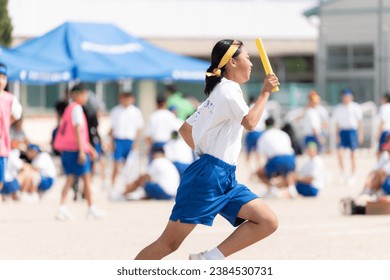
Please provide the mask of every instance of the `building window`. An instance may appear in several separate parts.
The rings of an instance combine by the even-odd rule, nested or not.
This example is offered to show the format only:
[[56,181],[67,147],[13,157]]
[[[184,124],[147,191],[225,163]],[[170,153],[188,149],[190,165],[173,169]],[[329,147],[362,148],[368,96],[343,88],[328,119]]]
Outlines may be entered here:
[[355,69],[373,69],[374,67],[374,50],[372,45],[361,45],[357,46],[352,46],[352,68]]
[[343,45],[341,46],[328,46],[327,50],[328,66],[328,70],[353,70],[374,69],[374,49],[373,45]]
[[328,69],[331,70],[346,70],[349,68],[348,65],[348,50],[347,46],[329,46],[328,49]]

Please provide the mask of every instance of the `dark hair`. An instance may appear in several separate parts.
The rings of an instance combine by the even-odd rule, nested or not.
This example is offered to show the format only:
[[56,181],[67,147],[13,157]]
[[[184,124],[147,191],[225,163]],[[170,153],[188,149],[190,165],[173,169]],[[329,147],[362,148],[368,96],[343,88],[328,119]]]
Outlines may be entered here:
[[387,93],[383,95],[383,99],[387,100],[386,101],[386,103],[390,103],[390,93]]
[[71,92],[72,94],[77,93],[83,92],[83,91],[87,90],[87,86],[86,88],[85,84],[81,83],[77,83],[79,84],[76,84],[72,87]]
[[160,95],[156,98],[156,102],[158,106],[162,106],[165,102],[166,103],[167,100],[165,96],[161,95]]
[[266,119],[265,122],[266,127],[270,127],[274,126],[275,122],[274,118],[272,117],[270,117]]
[[174,84],[170,84],[166,85],[166,90],[171,93],[174,93],[178,91],[177,86]]
[[134,97],[134,94],[133,93],[128,91],[123,91],[125,92],[120,92],[120,94],[118,94],[122,97],[126,97],[124,98],[129,97],[127,98],[131,97]]
[[[211,64],[209,68],[208,68],[206,72],[211,72],[216,68],[217,68],[222,58],[225,54],[231,45],[235,42],[239,43],[239,47],[232,57],[237,57],[241,52],[241,46],[244,44],[240,41],[231,39],[225,39],[218,42],[217,42],[215,46],[213,48],[211,55]],[[214,88],[214,87],[221,82],[223,74],[225,71],[225,67],[224,65],[221,69],[221,76],[206,76],[205,80],[206,84],[204,91],[204,92],[208,97]]]

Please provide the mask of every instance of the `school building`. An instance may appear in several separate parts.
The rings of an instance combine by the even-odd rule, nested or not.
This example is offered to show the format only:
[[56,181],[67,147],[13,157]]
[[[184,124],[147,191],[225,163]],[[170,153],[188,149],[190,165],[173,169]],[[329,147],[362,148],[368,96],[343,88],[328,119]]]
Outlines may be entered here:
[[390,90],[389,76],[390,72],[389,56],[390,52],[390,0],[341,0],[331,1],[321,1],[318,6],[306,11],[305,15],[309,18],[319,18],[318,49],[316,60],[317,69],[316,78],[320,93],[329,104],[336,104],[339,100],[339,94],[341,90],[348,87],[354,91],[356,100],[360,102],[373,101],[378,105],[381,96]]

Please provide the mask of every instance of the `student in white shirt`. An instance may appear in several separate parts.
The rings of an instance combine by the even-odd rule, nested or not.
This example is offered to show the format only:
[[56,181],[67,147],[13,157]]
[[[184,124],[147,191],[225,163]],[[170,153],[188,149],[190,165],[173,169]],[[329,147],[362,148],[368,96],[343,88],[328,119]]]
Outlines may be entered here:
[[343,158],[345,149],[349,149],[351,153],[351,174],[350,178],[353,179],[355,174],[356,168],[356,162],[355,151],[363,141],[363,135],[362,112],[359,104],[353,102],[353,92],[349,89],[345,89],[342,93],[342,103],[340,104],[334,109],[333,116],[337,126],[337,131],[339,136],[338,151],[338,157],[340,169],[345,180],[349,178],[345,173],[344,162]]
[[121,92],[119,99],[120,104],[116,106],[112,109],[110,118],[111,124],[111,129],[110,134],[113,138],[114,154],[114,160],[112,176],[112,186],[114,186],[118,175],[120,166],[126,159],[132,149],[136,149],[137,142],[140,134],[140,129],[145,125],[141,111],[135,106],[134,107],[135,98],[133,94],[128,92]]
[[12,143],[11,141],[11,145],[14,148],[10,152],[6,163],[5,175],[5,179],[3,187],[0,191],[0,193],[3,197],[3,200],[10,196],[14,200],[19,200],[18,193],[20,189],[20,185],[17,177],[19,173],[23,170],[24,164],[20,157],[20,152],[17,148],[18,144],[17,142]]
[[[287,188],[288,193],[292,197],[296,197],[295,178],[294,172],[295,170],[295,155],[289,135],[285,132],[274,127],[274,119],[271,117],[265,121],[266,126],[266,130],[259,140],[258,149],[258,153],[265,155],[267,159],[265,166],[258,169],[256,173],[259,178],[268,188],[266,195],[275,195],[280,192],[275,187],[283,189]],[[271,180],[277,176],[283,183],[277,186]]]
[[321,158],[318,154],[318,148],[316,142],[309,142],[306,146],[306,154],[308,158],[306,160],[298,171],[296,175],[296,187],[299,194],[303,196],[312,197],[317,196],[320,190],[324,187],[325,177],[325,173],[324,164]]
[[216,215],[220,214],[234,226],[239,226],[229,237],[212,250],[197,254],[191,254],[189,259],[222,259],[272,234],[277,228],[278,224],[276,216],[269,207],[244,185],[237,183],[235,176],[236,165],[241,148],[241,144],[243,129],[253,130],[258,122],[273,88],[279,84],[277,77],[273,74],[268,75],[265,79],[263,87],[254,107],[250,110],[243,97],[240,85],[249,80],[252,66],[247,50],[240,40],[221,40],[214,46],[211,56],[211,66],[207,69],[205,93],[208,97],[192,116],[188,118],[179,131],[185,141],[195,152],[200,158],[188,167],[182,179],[176,195],[176,200],[167,227],[157,240],[145,248],[137,255],[135,259],[161,259],[176,250],[198,223],[211,226]]
[[174,164],[178,171],[181,177],[183,176],[184,172],[190,165],[194,160],[194,155],[191,149],[177,131],[173,131],[172,134],[172,138],[164,147],[165,154],[168,159]]
[[146,139],[150,146],[150,152],[153,148],[162,147],[171,139],[171,133],[178,130],[181,126],[182,122],[178,120],[174,114],[166,108],[167,101],[164,96],[157,96],[157,110],[151,114],[149,120],[148,125],[146,131]]
[[29,144],[27,147],[27,158],[31,160],[31,168],[26,169],[23,177],[22,188],[23,196],[29,195],[33,198],[30,199],[31,201],[36,200],[52,187],[55,181],[57,174],[56,167],[49,153],[41,151],[40,147],[35,144]]
[[385,94],[382,98],[381,102],[382,104],[380,107],[378,115],[379,121],[379,125],[378,134],[377,138],[379,143],[378,148],[378,158],[380,157],[379,156],[382,151],[382,147],[381,147],[386,141],[387,134],[388,136],[390,132],[390,94]]
[[146,198],[152,199],[163,200],[169,200],[174,198],[176,194],[177,188],[180,182],[180,177],[178,172],[176,168],[171,161],[167,159],[164,155],[164,151],[162,147],[156,147],[152,149],[152,160],[148,168],[147,173],[142,175],[138,178],[132,182],[127,185],[125,190],[122,195],[124,197],[129,194],[133,192],[141,186],[145,188]]
[[317,107],[319,103],[319,95],[315,92],[312,91],[309,95],[308,100],[308,106],[305,111],[303,119],[304,141],[304,147],[306,147],[309,142],[313,142],[317,144],[318,150],[320,151],[322,150],[322,146],[325,142],[324,138],[322,134],[322,118],[320,113]]

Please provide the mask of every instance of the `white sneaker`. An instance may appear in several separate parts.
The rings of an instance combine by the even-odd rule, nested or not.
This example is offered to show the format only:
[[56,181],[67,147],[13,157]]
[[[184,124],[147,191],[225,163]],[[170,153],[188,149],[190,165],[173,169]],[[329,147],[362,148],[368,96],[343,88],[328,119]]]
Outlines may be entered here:
[[189,256],[189,260],[206,260],[205,256],[203,255],[208,251],[205,251],[200,253],[194,254],[190,254]]
[[287,189],[288,193],[291,199],[292,198],[296,198],[298,197],[298,193],[295,186],[289,186]]
[[96,206],[90,206],[87,213],[87,218],[92,219],[98,219],[102,218],[106,216],[106,212],[95,207]]
[[56,219],[62,221],[66,221],[73,220],[74,218],[73,216],[65,206],[60,206],[57,213],[55,217]]
[[109,196],[109,200],[114,201],[126,201],[126,197],[121,193],[117,192],[112,192]]

